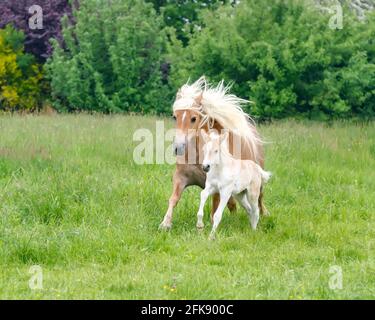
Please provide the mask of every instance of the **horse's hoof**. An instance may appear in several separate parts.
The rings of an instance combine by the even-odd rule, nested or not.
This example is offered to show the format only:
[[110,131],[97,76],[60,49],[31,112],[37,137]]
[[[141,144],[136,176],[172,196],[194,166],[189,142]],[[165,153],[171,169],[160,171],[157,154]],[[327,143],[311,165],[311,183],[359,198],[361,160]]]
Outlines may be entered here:
[[161,223],[159,226],[159,230],[164,231],[168,231],[170,230],[172,226],[171,224]]
[[263,214],[262,215],[265,217],[267,217],[271,215],[269,211],[267,209],[261,213]]

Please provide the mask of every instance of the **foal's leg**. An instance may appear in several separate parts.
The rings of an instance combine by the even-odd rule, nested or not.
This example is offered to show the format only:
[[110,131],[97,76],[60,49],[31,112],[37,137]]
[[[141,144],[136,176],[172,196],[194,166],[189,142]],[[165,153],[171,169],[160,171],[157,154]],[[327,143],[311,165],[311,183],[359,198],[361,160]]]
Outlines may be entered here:
[[[212,198],[212,205],[210,219],[211,217],[211,222],[213,225],[213,220],[215,212],[216,211],[220,201],[220,196],[217,192],[217,194],[214,194]],[[236,203],[232,196],[231,198],[230,196],[229,202],[228,200],[227,206],[231,213],[236,211]]]
[[210,190],[207,187],[201,191],[201,195],[200,206],[197,215],[197,222],[196,226],[198,230],[199,230],[203,229],[204,225],[203,221],[204,211],[204,206],[207,200],[207,199],[211,194]]
[[246,211],[250,216],[251,207],[248,201],[247,200],[247,190],[244,191],[240,193],[235,195],[234,197]]
[[[241,193],[236,195],[236,197],[235,197],[242,206],[246,211],[248,215],[250,223],[253,229],[255,229],[257,223],[256,218],[253,213],[254,212],[251,205],[248,200],[248,191],[246,190]],[[255,224],[255,228],[254,226]]]
[[248,204],[251,208],[250,213],[250,223],[253,230],[256,230],[257,225],[259,221],[259,205],[258,207],[259,201],[259,188],[258,190],[253,186],[251,186],[247,193],[246,201],[247,200],[248,200]]
[[230,192],[226,191],[224,191],[220,193],[220,202],[216,211],[215,212],[213,219],[213,226],[210,234],[210,238],[211,240],[215,239],[215,233],[218,226],[222,218],[223,212],[228,201],[231,195]]
[[169,200],[169,204],[168,209],[161,224],[160,223],[159,229],[167,230],[171,228],[172,224],[172,220],[173,210],[177,204],[181,197],[181,195],[183,191],[186,186],[186,181],[182,178],[180,176],[178,172],[179,171],[175,171],[173,178],[173,191],[171,196]]

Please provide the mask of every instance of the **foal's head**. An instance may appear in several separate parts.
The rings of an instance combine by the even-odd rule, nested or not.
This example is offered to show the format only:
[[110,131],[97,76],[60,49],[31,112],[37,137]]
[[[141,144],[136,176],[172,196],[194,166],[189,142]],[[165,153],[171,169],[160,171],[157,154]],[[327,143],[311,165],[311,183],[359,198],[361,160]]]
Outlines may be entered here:
[[205,143],[203,147],[204,158],[202,164],[203,171],[208,172],[212,167],[216,165],[220,165],[221,161],[222,154],[228,154],[228,137],[230,133],[226,132],[220,135],[215,132],[208,134],[202,130],[202,136]]
[[189,141],[197,136],[198,131],[201,120],[201,114],[199,111],[200,103],[201,105],[202,95],[200,95],[194,99],[186,99],[187,101],[184,99],[178,100],[178,96],[175,104],[179,104],[178,105],[173,114],[173,118],[175,119],[176,127],[176,136],[175,136],[173,148],[176,155],[183,155],[185,152],[186,146],[189,142]]

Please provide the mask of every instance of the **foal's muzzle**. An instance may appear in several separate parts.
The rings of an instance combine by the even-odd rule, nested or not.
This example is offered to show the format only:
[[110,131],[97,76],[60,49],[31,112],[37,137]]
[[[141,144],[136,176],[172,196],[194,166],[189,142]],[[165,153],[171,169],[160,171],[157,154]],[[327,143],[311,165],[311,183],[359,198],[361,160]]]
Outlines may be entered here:
[[174,153],[175,155],[180,156],[184,155],[185,151],[185,143],[181,143],[179,144],[174,144],[173,147]]
[[202,167],[203,171],[207,173],[207,171],[208,173],[210,169],[210,165],[202,165]]

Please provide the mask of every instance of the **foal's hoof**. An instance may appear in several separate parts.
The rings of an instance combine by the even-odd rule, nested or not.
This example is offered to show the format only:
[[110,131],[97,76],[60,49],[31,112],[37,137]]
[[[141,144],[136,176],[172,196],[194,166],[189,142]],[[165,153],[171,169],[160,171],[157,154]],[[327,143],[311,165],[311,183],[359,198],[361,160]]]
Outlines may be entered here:
[[258,222],[254,222],[256,223],[252,222],[254,223],[250,222],[250,228],[254,231],[256,231],[257,230]]
[[216,239],[216,235],[213,233],[212,232],[209,236],[209,240],[212,241],[214,241]]
[[199,232],[203,231],[204,227],[204,224],[202,223],[198,223],[197,222],[196,227]]
[[164,231],[169,231],[171,229],[172,225],[170,224],[169,224],[162,222],[159,226],[159,230]]

